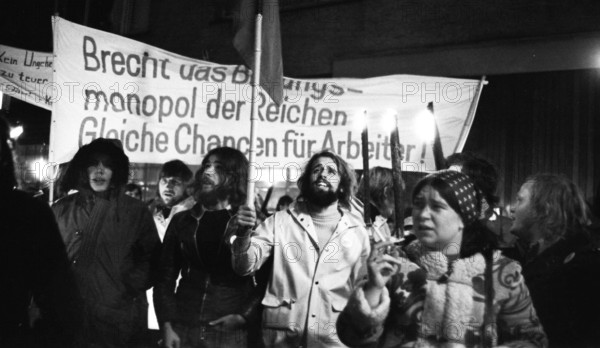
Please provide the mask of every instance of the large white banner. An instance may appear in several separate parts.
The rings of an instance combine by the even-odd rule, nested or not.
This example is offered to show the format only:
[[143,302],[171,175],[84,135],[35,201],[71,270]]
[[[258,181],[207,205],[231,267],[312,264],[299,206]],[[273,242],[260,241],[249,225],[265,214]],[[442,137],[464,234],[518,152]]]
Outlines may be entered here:
[[52,98],[55,92],[52,80],[52,72],[53,58],[51,53],[47,53],[25,50],[8,46],[0,45],[0,92],[10,96],[27,102],[49,110],[52,110]]
[[[220,146],[231,146],[248,153],[251,104],[250,72],[244,66],[224,66],[181,56],[133,40],[81,26],[56,17],[54,29],[55,55],[55,83],[61,88],[54,104],[51,137],[51,160],[57,162],[69,161],[80,146],[100,137],[121,139],[125,150],[132,162],[161,163],[176,158],[190,164],[198,164],[207,151]],[[404,169],[418,171],[435,169],[431,146],[425,145],[416,128],[423,122],[428,102],[433,102],[443,148],[446,155],[454,152],[468,132],[465,126],[468,112],[479,83],[474,80],[402,75],[364,79],[329,79],[301,80],[284,78],[284,103],[279,107],[262,91],[258,99],[259,107],[255,161],[258,167],[283,167],[304,163],[314,152],[330,148],[346,159],[356,168],[362,168],[361,151],[361,132],[365,118],[369,131],[370,165],[390,166],[390,136],[395,115],[400,119],[399,135],[404,152]]]

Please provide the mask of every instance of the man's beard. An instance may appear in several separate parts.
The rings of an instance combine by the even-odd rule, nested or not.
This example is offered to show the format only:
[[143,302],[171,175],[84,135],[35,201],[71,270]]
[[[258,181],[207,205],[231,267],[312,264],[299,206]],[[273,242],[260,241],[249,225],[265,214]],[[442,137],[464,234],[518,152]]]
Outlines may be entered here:
[[[216,185],[209,179],[204,179],[200,185],[200,189],[196,195],[197,200],[201,203],[206,207],[214,206],[220,202],[226,200],[229,196],[230,190],[222,185]],[[209,190],[203,190],[202,186],[204,182],[215,185]]]
[[510,233],[514,235],[522,242],[527,243],[531,243],[536,242],[539,237],[536,228],[535,222],[532,217],[528,217],[521,220],[519,226],[515,226],[513,221],[513,225],[510,230]]
[[208,191],[204,191],[200,190],[197,194],[197,198],[199,202],[201,202],[204,206],[208,207],[213,206],[227,199],[229,195],[229,190],[223,186],[219,185]]
[[311,184],[305,196],[307,201],[311,204],[315,206],[324,208],[329,206],[338,200],[339,186],[337,191],[333,191],[331,186],[326,180],[325,182],[328,186],[329,189],[327,191],[317,190],[314,185],[320,181]]

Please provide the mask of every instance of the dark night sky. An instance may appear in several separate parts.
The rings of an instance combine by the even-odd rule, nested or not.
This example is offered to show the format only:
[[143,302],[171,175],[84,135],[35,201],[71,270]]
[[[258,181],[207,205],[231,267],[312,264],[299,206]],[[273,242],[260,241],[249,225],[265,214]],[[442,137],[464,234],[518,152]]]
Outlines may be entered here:
[[[0,44],[25,49],[46,52],[52,52],[52,35],[51,16],[58,10],[60,16],[79,23],[83,20],[84,7],[85,1],[81,0],[62,0],[58,1],[46,0],[7,0],[5,4],[0,5],[0,12],[2,16],[0,23]],[[25,131],[18,141],[22,144],[36,144],[47,143],[49,139],[49,131],[51,112],[13,98],[6,116],[12,124],[18,122],[24,126]],[[112,5],[112,1],[106,0],[90,0],[90,4],[95,10],[90,12],[89,26],[101,29],[105,24]]]
[[[50,52],[52,48],[52,34],[50,17],[53,12],[53,1],[24,0],[22,1],[5,1],[9,4],[0,6],[3,15],[0,24],[0,44],[26,49]],[[20,122],[24,127],[25,131],[20,140],[22,144],[37,143],[47,143],[51,112],[35,106],[12,98],[7,116],[11,123]]]

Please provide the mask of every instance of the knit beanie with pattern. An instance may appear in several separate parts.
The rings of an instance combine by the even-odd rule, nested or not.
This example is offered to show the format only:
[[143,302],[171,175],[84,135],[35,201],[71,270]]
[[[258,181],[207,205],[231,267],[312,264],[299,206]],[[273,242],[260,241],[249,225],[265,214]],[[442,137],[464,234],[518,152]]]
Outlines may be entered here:
[[480,216],[481,203],[479,200],[480,195],[477,194],[474,184],[466,174],[451,170],[443,170],[428,175],[417,184],[413,193],[413,197],[425,186],[439,180],[445,183],[450,190],[446,190],[446,193],[452,195],[458,206],[458,212],[466,226],[476,221]]

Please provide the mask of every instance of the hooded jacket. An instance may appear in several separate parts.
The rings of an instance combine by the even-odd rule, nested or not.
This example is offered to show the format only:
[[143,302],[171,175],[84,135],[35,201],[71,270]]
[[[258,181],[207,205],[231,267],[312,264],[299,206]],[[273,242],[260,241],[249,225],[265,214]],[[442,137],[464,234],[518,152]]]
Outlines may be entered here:
[[151,285],[151,268],[161,246],[151,214],[142,202],[114,190],[103,198],[86,189],[60,199],[52,208],[58,224],[71,266],[84,303],[84,320],[90,324],[85,327],[93,329],[95,322],[114,328],[115,333],[120,333],[124,337],[133,332],[144,316],[146,307],[145,292]]

